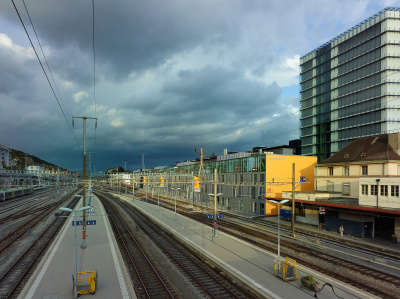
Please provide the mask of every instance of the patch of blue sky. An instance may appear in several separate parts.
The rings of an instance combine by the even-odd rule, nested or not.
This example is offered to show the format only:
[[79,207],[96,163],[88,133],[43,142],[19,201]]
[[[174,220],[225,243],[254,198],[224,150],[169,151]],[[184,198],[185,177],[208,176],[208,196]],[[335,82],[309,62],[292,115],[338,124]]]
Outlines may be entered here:
[[367,10],[374,14],[386,8],[387,7],[398,7],[400,6],[397,0],[395,1],[396,0],[390,1],[392,0],[388,0],[384,1],[372,1],[367,4]]
[[300,95],[300,89],[299,84],[297,84],[293,85],[284,87],[281,87],[282,92],[281,93],[281,97],[299,97]]

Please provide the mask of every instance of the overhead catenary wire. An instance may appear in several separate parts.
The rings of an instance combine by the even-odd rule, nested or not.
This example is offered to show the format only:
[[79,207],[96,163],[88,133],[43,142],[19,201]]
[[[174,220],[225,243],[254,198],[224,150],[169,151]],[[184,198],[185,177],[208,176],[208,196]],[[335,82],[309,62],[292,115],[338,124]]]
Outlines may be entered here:
[[[96,93],[96,67],[95,38],[95,15],[94,0],[92,0],[92,39],[93,59],[93,88],[94,100],[95,116],[96,120],[95,131],[95,141],[94,152],[96,152],[97,134],[97,112]],[[96,159],[94,155],[94,160]]]
[[27,14],[31,24],[33,30],[35,34],[36,38],[37,41],[41,50],[43,57],[45,60],[47,67],[49,71],[56,90],[59,97],[64,110],[67,116],[67,119],[70,119],[68,112],[64,104],[64,102],[60,93],[58,87],[56,83],[52,72],[47,60],[46,56],[44,52],[41,44],[36,30],[32,20],[29,12],[26,5],[25,0],[22,0]]
[[40,59],[31,39],[25,25],[17,8],[15,4],[14,0],[12,0],[13,5],[19,18],[24,29],[30,42],[33,49],[42,69],[43,73],[44,73],[52,91],[54,96],[56,99],[59,106],[71,132],[75,138],[76,142],[80,148],[80,145],[76,136],[72,129],[70,124],[66,116],[66,114],[57,96],[48,76]]

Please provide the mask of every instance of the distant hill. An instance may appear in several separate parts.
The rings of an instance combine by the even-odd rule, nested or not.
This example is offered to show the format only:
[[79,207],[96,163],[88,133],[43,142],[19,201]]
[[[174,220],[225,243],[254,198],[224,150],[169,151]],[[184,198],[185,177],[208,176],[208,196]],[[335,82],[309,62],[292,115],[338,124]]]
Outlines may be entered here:
[[[27,153],[26,156],[27,162],[26,164],[27,166],[36,164],[44,166],[50,168],[58,167],[57,165],[50,163],[35,156]],[[24,152],[12,149],[12,159],[17,161],[16,169],[24,169],[25,167],[25,154]]]

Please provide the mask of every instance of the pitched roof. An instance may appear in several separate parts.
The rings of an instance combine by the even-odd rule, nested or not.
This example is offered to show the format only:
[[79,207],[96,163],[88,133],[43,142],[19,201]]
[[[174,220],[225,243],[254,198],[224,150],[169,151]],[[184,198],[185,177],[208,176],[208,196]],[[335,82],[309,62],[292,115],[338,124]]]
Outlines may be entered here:
[[318,163],[319,164],[348,163],[357,162],[377,161],[400,160],[400,156],[395,153],[388,143],[388,134],[384,134],[382,135],[372,136],[360,138],[355,140],[345,147],[330,157]]

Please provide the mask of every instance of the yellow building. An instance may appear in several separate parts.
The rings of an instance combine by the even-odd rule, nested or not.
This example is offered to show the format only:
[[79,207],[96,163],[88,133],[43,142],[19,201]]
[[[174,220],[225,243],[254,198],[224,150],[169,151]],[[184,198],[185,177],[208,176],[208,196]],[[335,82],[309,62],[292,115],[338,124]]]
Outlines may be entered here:
[[267,154],[265,164],[265,173],[266,182],[265,195],[266,199],[265,210],[266,215],[277,215],[278,212],[277,205],[268,201],[267,199],[282,198],[282,192],[292,190],[293,172],[293,163],[295,167],[294,179],[295,183],[296,191],[314,191],[314,181],[315,165],[317,162],[317,157],[311,156],[283,155]]

